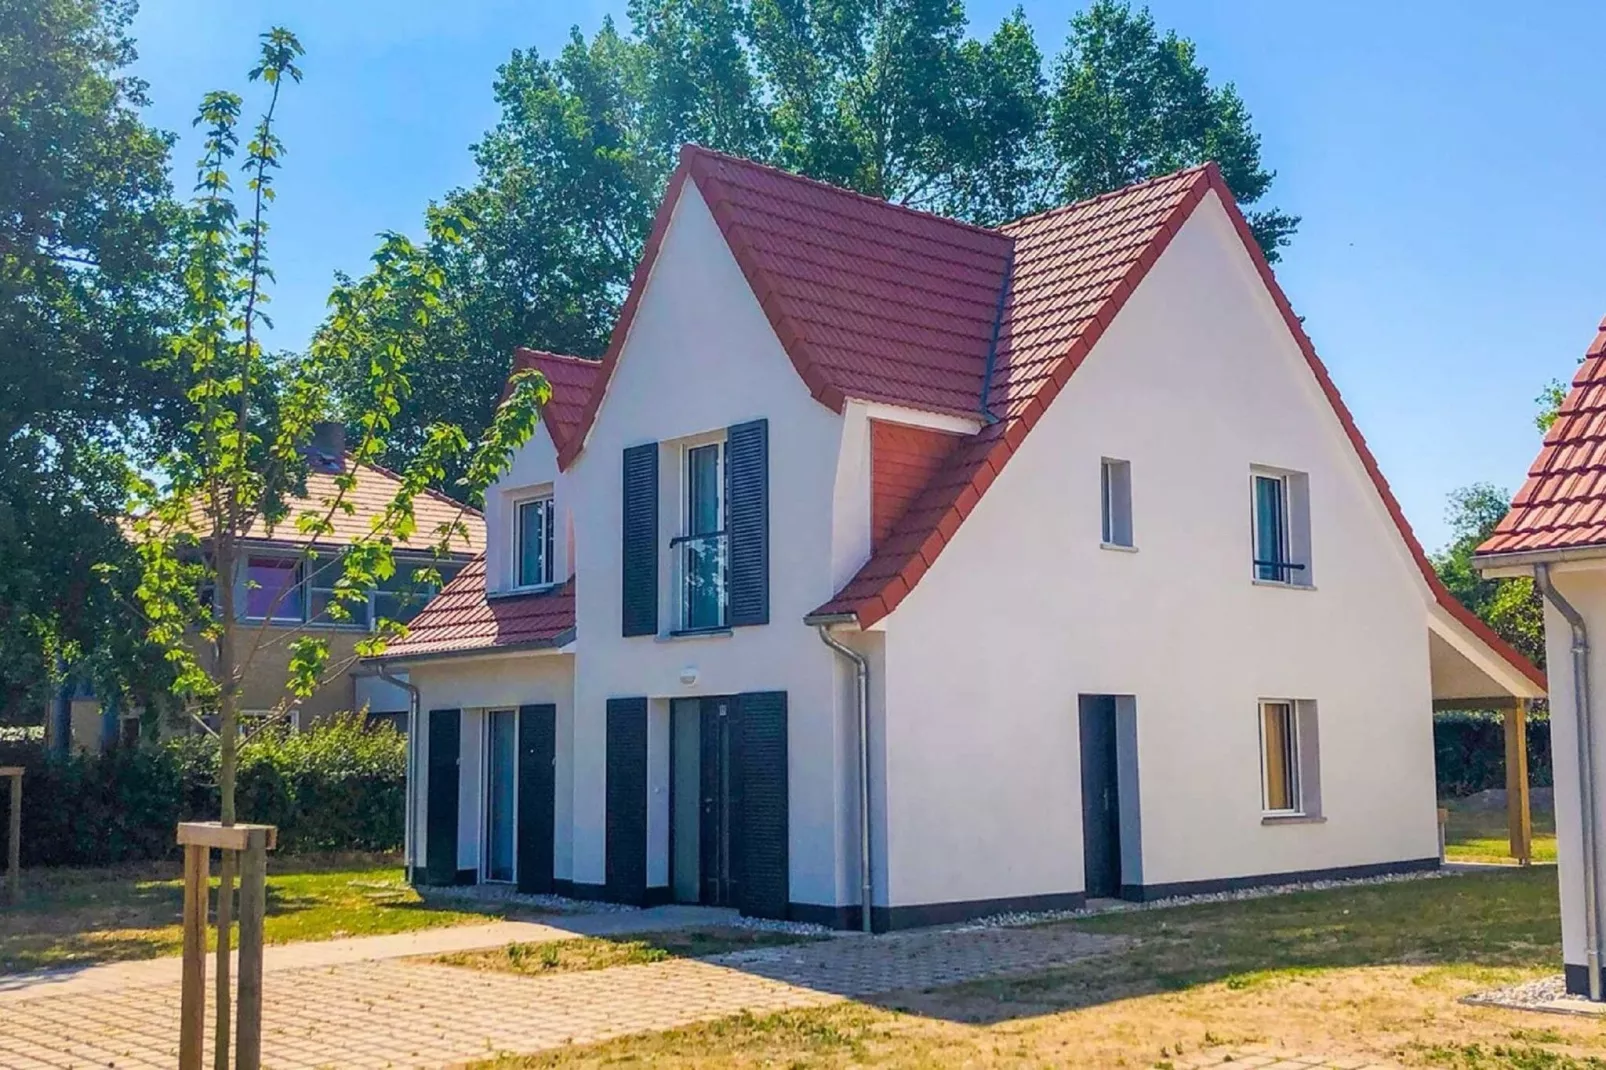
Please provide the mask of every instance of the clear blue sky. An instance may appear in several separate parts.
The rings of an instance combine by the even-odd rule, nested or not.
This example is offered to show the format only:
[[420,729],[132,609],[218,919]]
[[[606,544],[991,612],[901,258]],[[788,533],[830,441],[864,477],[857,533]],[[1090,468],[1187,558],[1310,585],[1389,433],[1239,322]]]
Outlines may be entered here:
[[[1444,495],[1459,485],[1485,479],[1515,489],[1537,447],[1532,399],[1549,377],[1568,376],[1606,310],[1606,87],[1598,52],[1606,34],[1606,4],[1558,1],[1528,8],[1485,0],[1355,0],[1342,4],[1288,3],[1284,0],[1155,0],[1156,21],[1193,39],[1215,78],[1234,80],[1252,110],[1267,164],[1280,172],[1269,200],[1305,220],[1278,273],[1418,532],[1431,549],[1445,542]],[[148,0],[134,26],[141,56],[137,71],[151,83],[151,121],[185,134],[176,156],[186,188],[197,146],[188,122],[203,91],[243,87],[260,32],[276,22],[295,30],[307,47],[306,80],[285,98],[282,134],[289,150],[273,224],[275,345],[300,346],[320,319],[332,271],[361,272],[380,229],[417,231],[425,203],[474,178],[468,147],[497,117],[489,89],[497,67],[515,47],[555,52],[575,24],[589,34],[609,12],[622,20],[624,0],[374,0]],[[1077,2],[1024,0],[1043,51],[1057,52]],[[988,33],[1015,0],[969,0],[973,30]]]

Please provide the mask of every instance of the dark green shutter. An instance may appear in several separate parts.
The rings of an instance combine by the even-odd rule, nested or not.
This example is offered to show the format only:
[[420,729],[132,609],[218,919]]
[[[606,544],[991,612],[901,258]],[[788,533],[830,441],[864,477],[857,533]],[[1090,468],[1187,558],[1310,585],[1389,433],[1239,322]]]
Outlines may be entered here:
[[459,765],[461,750],[461,711],[457,709],[436,709],[429,712],[426,771],[426,880],[433,885],[452,885],[456,878],[458,838]]
[[531,894],[552,893],[554,876],[556,706],[551,704],[519,706],[518,753],[517,883],[519,892]]
[[769,623],[769,557],[768,548],[769,516],[767,419],[731,426],[727,432],[726,460],[729,591],[728,621],[733,626],[760,625]]
[[622,575],[622,635],[627,636],[652,635],[658,631],[658,443],[650,443],[623,450]]
[[787,708],[786,691],[741,694],[737,700],[738,759],[736,764],[739,798],[732,800],[732,810],[737,816],[738,842],[736,860],[737,902],[743,914],[757,917],[786,918],[789,899],[789,822]]
[[605,877],[608,897],[615,901],[639,905],[644,902],[646,893],[647,845],[647,741],[648,701],[645,697],[608,699],[607,703],[605,797]]

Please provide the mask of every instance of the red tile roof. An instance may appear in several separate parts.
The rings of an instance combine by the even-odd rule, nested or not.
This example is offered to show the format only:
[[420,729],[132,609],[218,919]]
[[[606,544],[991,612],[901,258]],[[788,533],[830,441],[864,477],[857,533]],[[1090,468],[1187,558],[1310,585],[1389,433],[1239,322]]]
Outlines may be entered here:
[[1606,320],[1603,320],[1539,453],[1507,513],[1488,540],[1477,548],[1480,555],[1556,550],[1589,546],[1606,546]]
[[[289,545],[347,545],[371,534],[372,524],[394,499],[403,482],[397,473],[376,465],[354,464],[347,455],[342,461],[355,476],[355,483],[340,499],[345,507],[331,510],[327,504],[339,495],[335,473],[316,469],[308,472],[305,497],[291,501],[288,516],[271,526],[259,517],[243,532],[245,538]],[[485,545],[485,524],[481,513],[439,492],[428,489],[414,498],[415,531],[410,538],[396,540],[396,548],[427,552],[439,541],[440,526],[461,523],[466,533],[451,536],[451,552],[461,555],[484,553]],[[328,516],[333,531],[317,538],[298,529],[297,518],[308,511]],[[209,530],[199,509],[194,515],[198,530]]]
[[556,449],[561,452],[580,426],[593,390],[599,380],[602,366],[599,360],[557,354],[521,347],[514,352],[513,372],[532,369],[542,372],[552,388],[552,396],[542,408],[542,421],[546,426]]
[[574,580],[545,592],[487,598],[484,555],[475,558],[423,608],[410,624],[407,636],[389,645],[383,657],[394,658],[516,647],[562,646],[572,638],[575,625]]
[[[1212,191],[1218,195],[1321,388],[1327,396],[1439,605],[1521,672],[1543,687],[1544,676],[1453,597],[1440,582],[1213,163],[1193,168],[989,230],[900,207],[689,144],[683,148],[584,409],[559,448],[559,464],[566,468],[577,457],[602,401],[684,183],[694,181],[795,368],[816,399],[839,412],[850,397],[945,413],[982,416],[985,397],[986,427],[961,441],[845,588],[810,617],[850,617],[866,628],[890,613],[919,581],[1195,208]],[[996,331],[993,374],[985,372]]]

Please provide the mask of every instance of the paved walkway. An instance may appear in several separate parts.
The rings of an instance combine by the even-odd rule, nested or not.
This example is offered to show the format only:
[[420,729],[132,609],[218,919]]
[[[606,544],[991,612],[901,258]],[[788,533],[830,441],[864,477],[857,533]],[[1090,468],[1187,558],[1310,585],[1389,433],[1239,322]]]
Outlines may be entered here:
[[[1120,940],[1071,931],[992,929],[842,937],[817,943],[743,951],[707,960],[681,960],[541,977],[453,968],[415,959],[374,958],[313,966],[280,964],[265,976],[264,1066],[276,1070],[452,1066],[504,1052],[526,1053],[676,1027],[744,1012],[764,1014],[900,989],[937,987],[994,975],[1043,970],[1119,947]],[[75,1067],[171,1069],[175,1060],[179,991],[176,979],[69,990],[48,987],[9,994],[0,1013],[0,1065],[9,1070]]]

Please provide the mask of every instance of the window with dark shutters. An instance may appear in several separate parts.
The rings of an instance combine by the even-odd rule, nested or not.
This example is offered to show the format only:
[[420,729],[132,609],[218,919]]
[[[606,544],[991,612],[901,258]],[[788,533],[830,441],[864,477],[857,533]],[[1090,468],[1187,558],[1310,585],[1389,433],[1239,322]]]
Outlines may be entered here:
[[648,443],[623,450],[622,593],[622,635],[627,636],[653,635],[658,631],[658,443]]
[[731,426],[727,432],[726,456],[728,557],[728,621],[731,626],[761,625],[769,622],[769,555],[768,550],[769,516],[767,419]]

